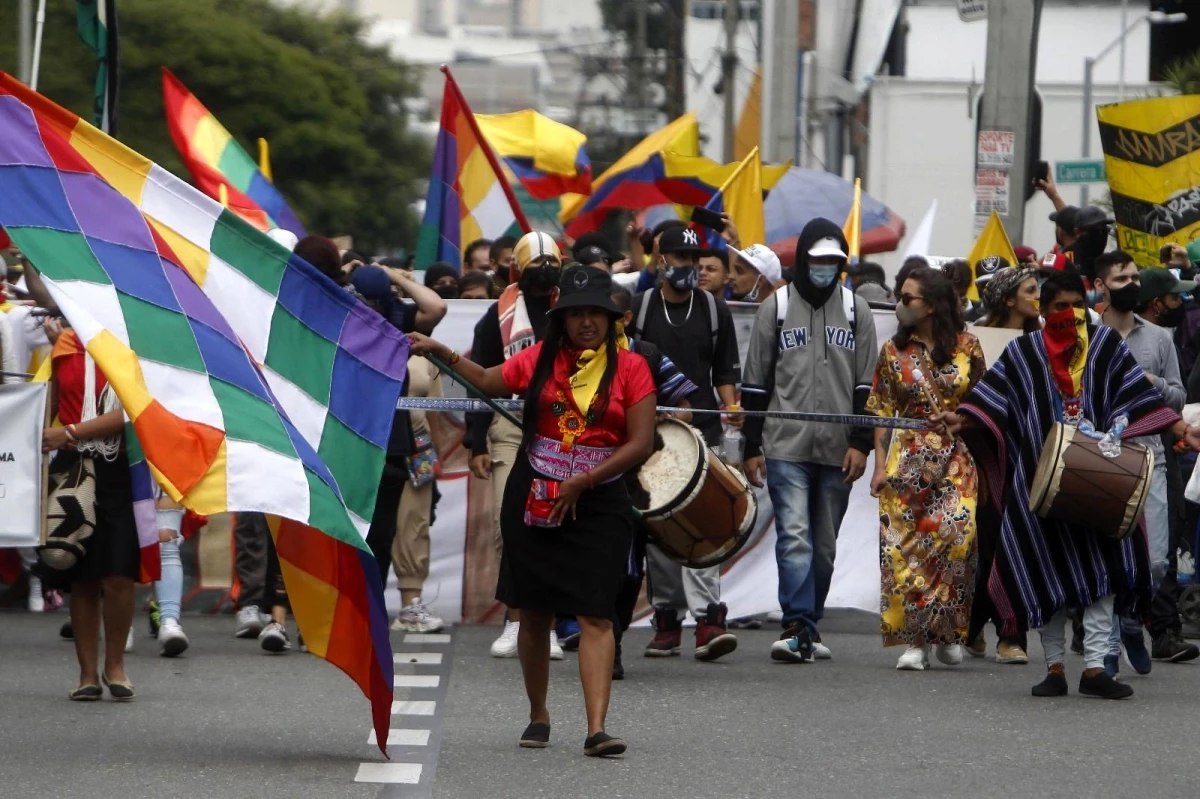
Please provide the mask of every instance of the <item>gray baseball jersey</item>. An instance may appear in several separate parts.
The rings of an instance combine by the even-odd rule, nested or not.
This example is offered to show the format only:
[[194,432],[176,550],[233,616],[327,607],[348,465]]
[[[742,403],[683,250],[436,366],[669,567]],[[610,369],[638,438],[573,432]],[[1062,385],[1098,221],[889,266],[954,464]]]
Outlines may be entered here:
[[[745,362],[742,391],[760,394],[770,390],[768,410],[800,411],[845,414],[854,413],[855,390],[869,390],[878,356],[876,330],[869,304],[843,287],[833,293],[823,307],[813,308],[790,283],[762,304],[756,316]],[[809,462],[841,467],[849,442],[850,427],[834,424],[767,418],[763,430],[763,454],[768,458],[793,462]],[[783,309],[782,325],[778,317]],[[773,381],[770,370],[774,361]]]

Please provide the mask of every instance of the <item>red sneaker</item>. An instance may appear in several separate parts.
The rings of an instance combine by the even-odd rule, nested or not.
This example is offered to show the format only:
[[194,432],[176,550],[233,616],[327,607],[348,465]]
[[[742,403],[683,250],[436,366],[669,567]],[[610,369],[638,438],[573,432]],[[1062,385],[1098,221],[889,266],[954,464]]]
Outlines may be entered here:
[[727,631],[726,622],[727,607],[723,604],[710,603],[705,618],[698,619],[695,633],[696,643],[695,658],[702,661],[713,661],[735,650],[737,646],[737,637]]
[[655,623],[656,633],[654,637],[644,650],[644,657],[661,657],[680,656],[681,647],[682,623],[676,616],[674,609],[659,609],[655,611]]

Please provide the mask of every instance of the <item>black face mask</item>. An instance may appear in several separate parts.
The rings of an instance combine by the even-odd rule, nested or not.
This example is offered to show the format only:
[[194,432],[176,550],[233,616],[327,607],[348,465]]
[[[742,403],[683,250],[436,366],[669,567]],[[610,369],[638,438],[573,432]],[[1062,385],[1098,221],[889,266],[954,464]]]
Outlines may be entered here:
[[559,283],[559,269],[551,266],[539,266],[537,267],[529,267],[522,272],[519,279],[519,287],[522,292],[534,290],[545,292],[553,290]]
[[1105,252],[1108,242],[1108,234],[1106,229],[1088,231],[1077,240],[1074,250],[1081,259],[1090,261],[1096,259]]
[[1132,282],[1118,289],[1109,289],[1109,303],[1113,309],[1121,313],[1133,312],[1138,306],[1140,298],[1140,286]]
[[452,284],[450,285],[442,285],[434,288],[435,293],[444,299],[457,299],[459,295],[458,287]]
[[1165,308],[1159,318],[1159,324],[1164,327],[1175,328],[1182,324],[1184,320],[1186,312],[1185,306],[1181,304],[1180,306],[1173,308]]

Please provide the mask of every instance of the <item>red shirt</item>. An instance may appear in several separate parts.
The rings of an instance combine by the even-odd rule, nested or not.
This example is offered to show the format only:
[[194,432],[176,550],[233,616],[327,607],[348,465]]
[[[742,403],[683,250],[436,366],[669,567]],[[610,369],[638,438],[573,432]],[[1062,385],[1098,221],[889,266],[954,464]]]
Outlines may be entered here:
[[[583,447],[612,448],[618,447],[627,442],[625,415],[627,409],[648,396],[656,394],[654,382],[644,357],[619,349],[617,365],[609,390],[609,398],[603,418],[587,426],[573,443]],[[580,415],[584,415],[574,404],[566,379],[574,367],[578,353],[562,348],[559,353],[555,371],[557,379],[547,380],[539,401],[538,434],[561,443],[565,436],[558,426],[562,417],[553,412],[552,405],[559,401],[560,391],[565,399],[568,407]],[[507,388],[515,394],[525,394],[542,348],[540,342],[508,359],[502,366],[502,374]]]
[[[62,333],[52,349],[51,358],[53,365],[53,372],[58,394],[58,418],[63,425],[80,423],[81,419],[85,385],[85,353],[74,331],[68,329]],[[95,393],[98,405],[100,394],[108,383],[98,366],[94,366],[95,376]]]

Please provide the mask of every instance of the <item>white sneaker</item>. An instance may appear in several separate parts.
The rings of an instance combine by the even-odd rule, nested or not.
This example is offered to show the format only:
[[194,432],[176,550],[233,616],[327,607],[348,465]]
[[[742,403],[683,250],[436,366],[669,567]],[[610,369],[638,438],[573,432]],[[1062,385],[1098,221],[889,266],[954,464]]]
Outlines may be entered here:
[[550,660],[563,660],[565,656],[562,648],[559,643],[556,631],[551,629],[549,637]]
[[134,634],[133,630],[132,625],[128,633],[124,651],[127,653],[132,652],[134,648]]
[[922,671],[928,668],[929,663],[928,654],[928,647],[919,647],[909,646],[902,656],[900,657],[896,666],[897,670],[903,670]]
[[832,651],[820,641],[815,641],[813,644],[813,656],[815,659],[828,660],[832,659]]
[[421,598],[415,598],[410,605],[402,609],[392,624],[391,629],[395,631],[403,631],[419,633],[436,633],[445,627],[443,620],[433,615]]
[[517,651],[519,627],[519,622],[515,622],[506,620],[502,634],[491,644],[490,653],[492,657],[501,658],[512,658],[517,656]]
[[45,604],[42,581],[37,577],[30,573],[28,582],[29,586],[29,593],[27,607],[30,612],[40,613],[45,611]]
[[235,638],[245,639],[258,637],[263,630],[265,624],[258,605],[250,605],[239,609],[237,616],[237,626],[235,632]]
[[172,618],[163,618],[159,627],[158,638],[161,648],[160,656],[165,657],[175,657],[184,652],[189,647],[189,642],[178,621]]
[[272,654],[278,654],[286,652],[291,648],[286,629],[283,625],[277,622],[271,621],[262,630],[258,637],[262,650]]
[[962,663],[964,658],[962,645],[956,644],[938,644],[936,647],[936,656],[939,661],[946,665],[958,665]]

